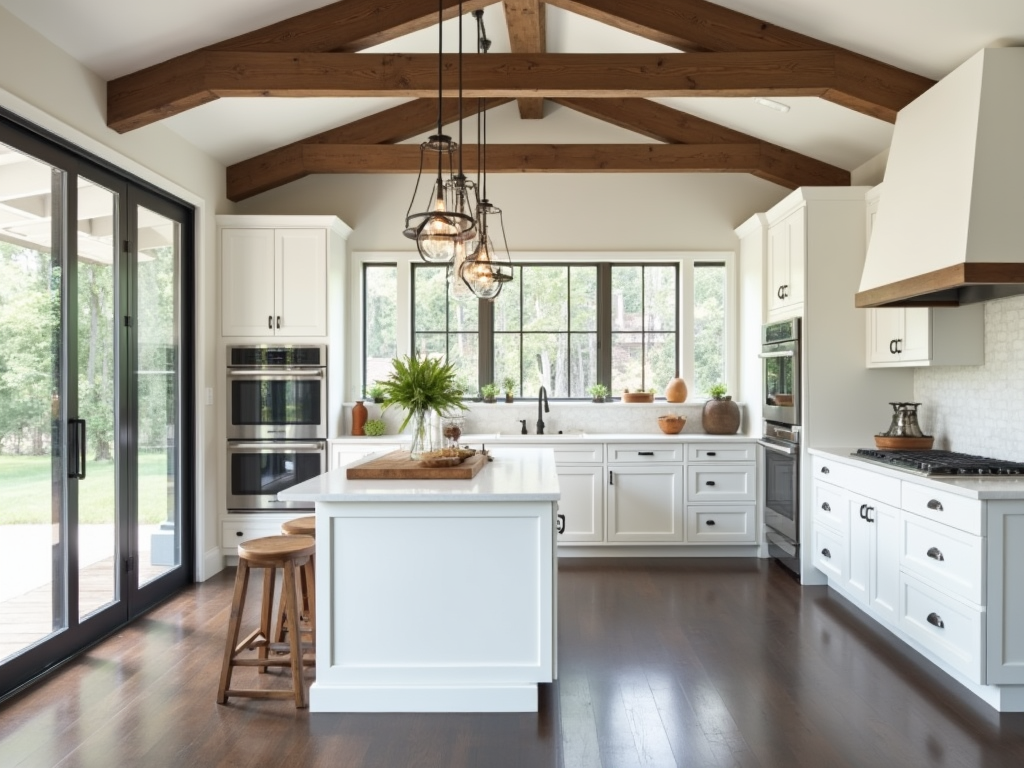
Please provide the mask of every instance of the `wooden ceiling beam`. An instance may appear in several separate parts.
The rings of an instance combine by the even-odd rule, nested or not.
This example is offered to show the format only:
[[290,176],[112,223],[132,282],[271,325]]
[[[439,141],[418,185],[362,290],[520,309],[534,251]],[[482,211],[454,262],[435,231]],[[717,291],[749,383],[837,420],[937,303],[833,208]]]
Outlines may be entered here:
[[[545,3],[540,0],[503,0],[504,12],[510,41],[511,53],[518,54],[545,53],[546,49]],[[543,98],[520,97],[517,101],[521,119],[543,119]]]
[[[242,161],[227,168],[227,198],[236,202],[310,175],[304,162],[303,147],[314,144],[368,145],[397,143],[437,129],[437,99],[419,99],[369,116]],[[442,125],[449,125],[459,118],[458,104],[456,99],[444,99],[442,105]],[[477,100],[468,100],[463,104],[463,116],[468,119],[477,113]],[[485,110],[508,103],[512,99],[487,99],[482,106]]]
[[699,144],[760,145],[761,157],[758,169],[752,174],[791,189],[800,186],[849,186],[851,177],[848,171],[683,112],[645,99],[628,98],[618,99],[564,99],[552,99],[556,103],[656,140],[670,143]]
[[681,50],[693,52],[749,52],[830,50],[838,54],[840,74],[835,86],[821,96],[827,100],[889,122],[895,122],[896,113],[934,84],[932,80],[704,0],[546,0],[549,4],[628,31]]
[[[825,50],[763,53],[686,54],[468,54],[463,61],[464,97],[519,97],[525,92],[541,97],[764,96],[820,96],[841,87],[837,74],[836,54]],[[433,54],[383,55],[331,53],[255,53],[204,51],[181,57],[181,81],[170,70],[158,66],[108,82],[107,124],[120,133],[140,127],[217,97],[317,97],[389,96],[430,97],[437,93],[437,56]],[[444,55],[444,96],[456,96],[458,56]],[[845,80],[853,76],[844,70]]]

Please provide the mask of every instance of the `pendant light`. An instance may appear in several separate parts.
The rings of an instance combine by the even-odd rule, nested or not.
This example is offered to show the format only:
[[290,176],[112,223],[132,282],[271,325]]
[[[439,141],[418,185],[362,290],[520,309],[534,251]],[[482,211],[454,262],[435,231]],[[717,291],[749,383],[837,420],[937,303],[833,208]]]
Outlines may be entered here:
[[[478,172],[480,180],[478,186],[482,195],[476,210],[476,221],[478,245],[476,249],[468,253],[460,271],[461,279],[478,298],[494,300],[499,294],[504,284],[514,279],[514,270],[508,250],[501,209],[491,204],[487,197],[486,180],[486,125],[487,117],[481,99],[477,114],[478,126]],[[477,10],[472,13],[477,20],[478,32],[478,53],[487,53],[492,42],[487,38],[483,23],[483,10]],[[495,233],[498,237],[497,248],[493,237]]]
[[[476,226],[467,198],[465,179],[461,171],[461,146],[443,133],[443,0],[438,1],[438,103],[437,132],[421,145],[420,167],[412,199],[407,211],[404,235],[416,241],[420,258],[429,263],[450,263],[455,259],[456,243],[475,240]],[[430,200],[424,212],[411,213],[417,195],[424,168],[429,160],[431,166],[436,155],[437,175],[431,191]],[[461,138],[462,60],[461,39],[461,14],[462,6],[459,2],[460,33],[458,86],[460,121],[459,129]],[[459,150],[459,175],[454,172],[454,155]],[[446,169],[449,180],[444,179]]]

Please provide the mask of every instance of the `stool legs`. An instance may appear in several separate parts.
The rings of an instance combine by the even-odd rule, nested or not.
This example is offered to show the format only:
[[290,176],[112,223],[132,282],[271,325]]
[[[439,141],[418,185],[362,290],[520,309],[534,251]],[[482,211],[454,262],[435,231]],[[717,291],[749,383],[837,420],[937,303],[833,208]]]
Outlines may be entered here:
[[[302,568],[300,572],[300,580],[299,600],[300,610],[298,626],[301,632],[308,635],[311,642],[315,644],[315,556],[310,556],[309,560]],[[287,614],[285,600],[280,601],[274,638],[275,642],[282,643],[286,642],[286,634],[291,628],[290,614]]]
[[[308,691],[302,668],[313,663],[304,659],[303,655],[309,647],[307,643],[303,643],[300,631],[288,633],[287,655],[270,658],[269,651],[286,650],[270,640],[273,623],[273,599],[275,590],[276,570],[272,565],[264,567],[263,597],[260,613],[260,625],[243,640],[239,641],[251,566],[247,560],[240,558],[235,583],[224,655],[217,698],[218,703],[225,704],[230,696],[242,696],[256,698],[294,698],[296,708],[308,707]],[[269,666],[290,667],[293,681],[292,690],[246,689],[231,689],[232,672],[236,666],[256,666],[259,673],[264,673]],[[299,604],[297,572],[308,567],[308,557],[285,564],[281,601],[288,616],[299,616]],[[257,658],[238,658],[239,654],[253,649],[257,650]]]

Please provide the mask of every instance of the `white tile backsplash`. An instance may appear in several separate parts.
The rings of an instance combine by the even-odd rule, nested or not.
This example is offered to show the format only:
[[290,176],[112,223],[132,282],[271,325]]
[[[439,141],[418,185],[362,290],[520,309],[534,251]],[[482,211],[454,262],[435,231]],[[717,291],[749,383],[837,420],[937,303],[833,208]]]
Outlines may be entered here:
[[980,366],[917,368],[914,379],[914,398],[920,402],[920,421],[924,431],[936,437],[936,448],[1014,461],[1024,461],[1024,295],[987,302],[985,306],[985,364]]

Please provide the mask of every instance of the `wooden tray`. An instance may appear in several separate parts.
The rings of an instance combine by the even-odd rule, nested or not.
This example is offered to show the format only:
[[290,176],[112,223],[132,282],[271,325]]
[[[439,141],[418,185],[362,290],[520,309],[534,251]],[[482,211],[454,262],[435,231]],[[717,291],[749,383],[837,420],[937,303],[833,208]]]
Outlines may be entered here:
[[884,450],[931,450],[935,439],[933,436],[914,437],[892,437],[880,435],[875,435],[874,439],[877,448]]
[[398,450],[358,465],[348,467],[346,473],[347,479],[379,479],[383,480],[394,479],[472,479],[484,466],[488,460],[488,455],[478,454],[469,457],[459,465],[448,467],[436,467],[432,468],[420,466],[419,462],[410,460],[408,451]]
[[631,403],[652,403],[654,400],[654,393],[635,392],[627,393],[623,392],[621,396],[622,402]]

